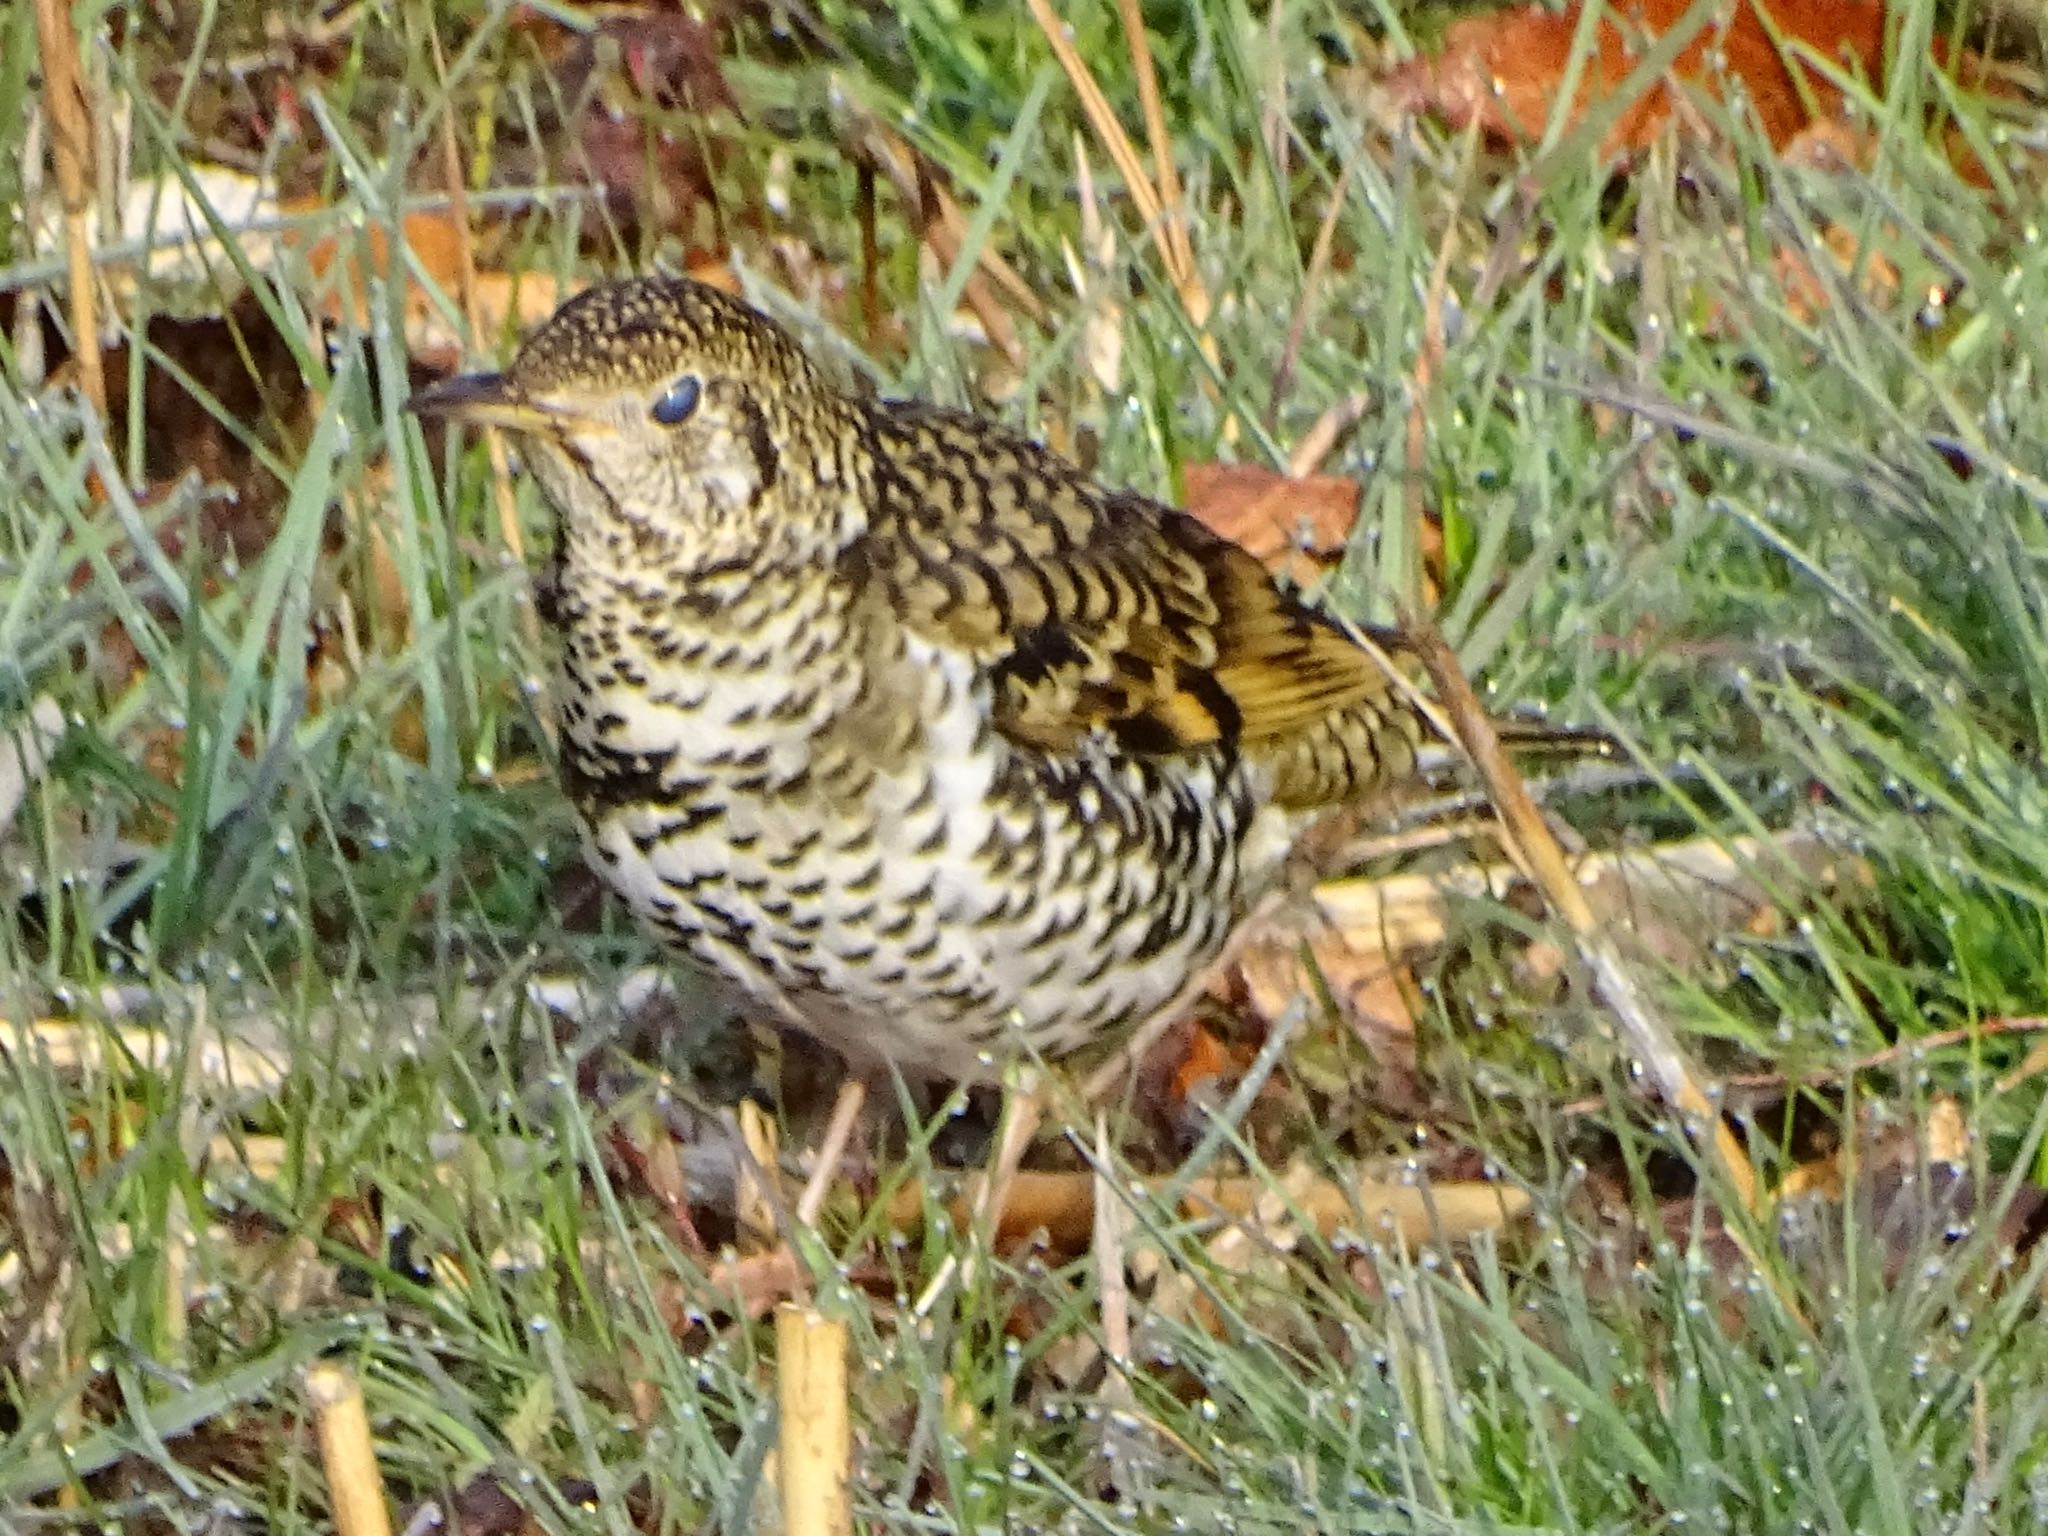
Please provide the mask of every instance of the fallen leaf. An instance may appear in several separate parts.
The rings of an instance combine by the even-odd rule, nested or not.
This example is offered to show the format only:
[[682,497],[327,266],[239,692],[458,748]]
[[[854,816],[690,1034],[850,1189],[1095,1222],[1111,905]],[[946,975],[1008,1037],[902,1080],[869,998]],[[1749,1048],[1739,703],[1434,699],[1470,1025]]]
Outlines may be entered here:
[[[1871,79],[1882,74],[1888,8],[1882,0],[1782,0],[1766,9],[1751,0],[1736,0],[1687,43],[1665,74],[1619,109],[1602,142],[1609,158],[1647,146],[1672,118],[1697,123],[1699,115],[1686,98],[1686,86],[1697,85],[1711,100],[1726,101],[1733,90],[1746,100],[1773,146],[1783,147],[1813,120],[1836,116],[1842,95],[1821,70],[1800,57],[1802,51]],[[1457,127],[1475,126],[1506,142],[1533,142],[1542,136],[1573,60],[1574,39],[1582,24],[1583,0],[1559,10],[1527,4],[1461,20],[1449,27],[1437,55],[1402,65],[1385,83],[1394,105],[1405,111],[1433,110]],[[1694,0],[1634,0],[1626,9],[1602,14],[1566,121],[1575,125],[1610,100],[1656,41],[1686,20]]]
[[[319,285],[319,312],[330,321],[341,321],[359,329],[368,328],[372,280],[402,280],[405,334],[409,352],[423,367],[450,372],[463,362],[462,338],[452,330],[436,291],[453,307],[461,304],[463,233],[447,210],[405,214],[399,223],[400,252],[394,257],[390,229],[382,223],[313,235],[298,229],[287,235],[287,243],[301,250]],[[540,322],[578,289],[543,271],[513,273],[479,272],[476,281],[477,316],[485,345],[506,331],[522,331]],[[303,214],[317,205],[304,200],[289,206]]]
[[[1704,959],[1715,936],[1744,929],[1759,908],[1772,905],[1771,882],[1793,878],[1821,888],[1850,892],[1868,889],[1874,877],[1865,860],[1837,851],[1814,834],[1794,830],[1774,837],[1694,840],[1651,847],[1590,854],[1576,862],[1575,873],[1597,915],[1626,928],[1664,960],[1680,969]],[[1512,865],[1462,866],[1434,874],[1325,881],[1313,895],[1320,920],[1361,947],[1376,945],[1393,957],[1417,952],[1443,940],[1455,901],[1485,896],[1504,897],[1521,878]]]
[[1938,1092],[1930,1103],[1923,1132],[1923,1151],[1928,1162],[1961,1166],[1967,1163],[1971,1137],[1961,1105],[1952,1094]]
[[1342,555],[1358,517],[1361,493],[1359,483],[1349,477],[1323,473],[1295,476],[1249,464],[1200,462],[1185,466],[1183,486],[1186,510],[1215,532],[1241,546],[1275,570],[1302,582],[1311,580]]
[[1771,268],[1778,281],[1788,314],[1802,322],[1811,322],[1831,308],[1831,292],[1854,276],[1858,295],[1881,311],[1889,308],[1900,292],[1900,270],[1883,252],[1867,249],[1865,232],[1830,223],[1821,233],[1820,242],[1826,260],[1834,269],[1835,281],[1832,285],[1804,252],[1792,245],[1777,245],[1771,255]]

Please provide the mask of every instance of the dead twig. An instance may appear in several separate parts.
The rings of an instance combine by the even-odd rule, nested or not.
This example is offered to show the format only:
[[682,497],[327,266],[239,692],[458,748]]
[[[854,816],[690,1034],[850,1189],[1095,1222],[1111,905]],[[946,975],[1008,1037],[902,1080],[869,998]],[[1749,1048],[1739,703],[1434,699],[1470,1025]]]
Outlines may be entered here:
[[1194,262],[1177,173],[1154,66],[1139,0],[1119,0],[1119,11],[1132,60],[1153,161],[1155,182],[1163,218],[1161,233],[1165,247],[1169,252],[1169,270],[1192,275]]
[[1090,1177],[1094,1205],[1091,1249],[1097,1277],[1097,1292],[1108,1371],[1102,1395],[1115,1408],[1128,1408],[1135,1399],[1128,1373],[1132,1346],[1129,1291],[1126,1274],[1126,1243],[1132,1220],[1125,1203],[1116,1198],[1109,1171],[1112,1165],[1105,1117],[1098,1112],[1095,1129],[1095,1168]]
[[784,1536],[850,1536],[852,1525],[850,1494],[851,1444],[845,1324],[806,1307],[785,1303],[776,1312],[779,1426],[777,1458]]
[[[1294,1194],[1301,1216],[1326,1242],[1349,1230],[1361,1238],[1395,1237],[1410,1245],[1455,1240],[1482,1231],[1498,1231],[1527,1213],[1532,1203],[1528,1192],[1495,1182],[1457,1181],[1421,1187],[1406,1178],[1383,1180],[1360,1174],[1343,1178],[1304,1176]],[[1039,1236],[1056,1252],[1080,1253],[1095,1240],[1096,1203],[1106,1191],[1125,1201],[1127,1193],[1104,1184],[1095,1170],[1061,1171],[1020,1170],[1012,1176],[1006,1201],[993,1220],[992,1236],[999,1246]],[[1241,1175],[1197,1178],[1180,1191],[1176,1206],[1188,1215],[1243,1222],[1256,1220],[1273,1187],[1269,1178]],[[922,1184],[913,1180],[892,1195],[885,1214],[892,1230],[911,1233],[922,1226],[928,1195]],[[974,1217],[971,1193],[954,1200],[947,1209],[956,1225],[962,1227]],[[1152,1196],[1173,1194],[1177,1180],[1164,1175],[1142,1181]]]
[[[1407,625],[1409,639],[1428,674],[1458,742],[1468,754],[1501,819],[1503,835],[1552,908],[1570,930],[1631,1050],[1646,1065],[1660,1092],[1747,1210],[1757,1210],[1757,1178],[1741,1145],[1696,1076],[1681,1046],[1661,1019],[1656,1017],[1568,866],[1563,853],[1509,759],[1453,652],[1433,624],[1411,620]],[[1732,1223],[1728,1229],[1760,1274],[1775,1285],[1774,1274]],[[1802,1317],[1789,1293],[1778,1287],[1789,1316]]]
[[[1120,0],[1127,41],[1136,70],[1157,170],[1156,177],[1147,173],[1138,152],[1049,0],[1026,0],[1032,15],[1075,91],[1092,128],[1117,167],[1159,256],[1206,360],[1214,368],[1219,364],[1219,348],[1208,327],[1212,304],[1193,257],[1180,185],[1172,161],[1158,97],[1156,73],[1135,0]],[[1213,390],[1213,380],[1204,377],[1204,387]]]
[[34,0],[51,142],[66,234],[68,299],[79,388],[97,415],[104,419],[108,407],[100,349],[89,228],[94,177],[92,168],[93,114],[80,61],[78,39],[64,0]]
[[[890,180],[924,240],[941,262],[949,267],[957,263],[966,246],[967,222],[957,203],[933,175],[931,167],[914,147],[870,115],[853,109],[850,115],[857,146],[864,158]],[[1011,306],[1038,324],[1046,320],[1046,308],[1020,274],[986,242],[976,255],[976,268],[966,279],[960,294],[993,344],[1016,366],[1022,367],[1026,356],[1010,314]],[[1011,302],[1006,306],[996,289]]]
[[307,1368],[304,1379],[306,1394],[311,1403],[337,1536],[390,1536],[391,1528],[385,1491],[375,1457],[361,1389],[352,1372],[336,1361],[321,1361]]
[[1274,375],[1269,396],[1267,423],[1269,430],[1276,426],[1279,410],[1291,388],[1310,317],[1331,257],[1337,224],[1347,196],[1353,167],[1348,160],[1340,169],[1315,236],[1280,361]]
[[806,1226],[814,1226],[823,1207],[846,1147],[866,1100],[866,1085],[857,1077],[850,1077],[841,1087],[836,1097],[832,1113],[817,1152],[815,1165],[796,1206],[796,1221]]

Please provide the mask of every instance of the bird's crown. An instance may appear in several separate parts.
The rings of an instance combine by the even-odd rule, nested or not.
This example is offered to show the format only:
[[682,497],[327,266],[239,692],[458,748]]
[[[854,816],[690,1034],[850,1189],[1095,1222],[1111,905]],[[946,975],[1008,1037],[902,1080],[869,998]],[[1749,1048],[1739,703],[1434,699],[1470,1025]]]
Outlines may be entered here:
[[816,389],[822,383],[796,344],[778,324],[715,288],[686,278],[645,277],[598,285],[571,299],[525,341],[508,371],[511,384],[530,396],[550,396],[566,392],[656,389],[693,369],[757,383]]

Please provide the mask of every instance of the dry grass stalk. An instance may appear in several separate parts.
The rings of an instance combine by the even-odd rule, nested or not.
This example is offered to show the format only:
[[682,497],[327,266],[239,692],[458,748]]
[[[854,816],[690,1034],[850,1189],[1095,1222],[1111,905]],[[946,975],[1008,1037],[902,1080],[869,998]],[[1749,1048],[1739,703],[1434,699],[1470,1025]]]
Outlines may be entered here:
[[321,1361],[309,1367],[304,1376],[306,1394],[311,1403],[337,1536],[390,1536],[391,1530],[384,1487],[375,1457],[361,1389],[352,1372],[336,1361]]
[[1127,1205],[1118,1198],[1111,1179],[1111,1155],[1105,1117],[1098,1112],[1095,1129],[1095,1168],[1089,1176],[1094,1203],[1091,1250],[1097,1277],[1098,1304],[1101,1317],[1103,1346],[1108,1357],[1108,1374],[1101,1391],[1104,1400],[1118,1407],[1129,1407],[1135,1398],[1127,1372],[1132,1356],[1130,1298],[1126,1274],[1126,1246],[1132,1219]]
[[[484,345],[489,327],[480,297],[463,166],[453,124],[452,111],[444,106],[440,116],[439,142],[443,178],[449,203],[448,218],[454,229],[459,297],[474,347]],[[495,427],[485,427],[483,435],[491,470],[494,502],[502,544],[514,561],[524,565],[525,552],[503,434]],[[433,66],[444,103],[452,99],[438,27],[428,27]],[[531,648],[539,645],[538,616],[527,587],[528,598],[519,604],[521,632]],[[541,706],[535,712],[551,742],[555,733],[553,710]]]
[[779,1229],[777,1214],[780,1193],[773,1187],[780,1161],[779,1130],[775,1121],[754,1100],[743,1100],[735,1110],[735,1123],[744,1154],[740,1161],[735,1192],[736,1220],[750,1247],[767,1247],[774,1242]]
[[1031,13],[1076,93],[1092,128],[1115,164],[1153,242],[1205,356],[1212,366],[1218,364],[1218,347],[1208,328],[1212,304],[1194,262],[1183,201],[1159,102],[1155,70],[1135,0],[1121,0],[1127,41],[1137,73],[1158,179],[1146,173],[1141,157],[1048,0],[1028,0]]
[[1194,264],[1177,171],[1172,154],[1172,140],[1168,130],[1139,0],[1119,0],[1119,11],[1134,66],[1164,221],[1161,232],[1164,247],[1170,252],[1169,269],[1179,273],[1192,273]]
[[[853,131],[864,160],[882,171],[905,204],[924,241],[944,266],[956,265],[966,244],[967,222],[956,201],[934,178],[916,149],[883,124],[864,113],[853,112]],[[976,255],[976,270],[967,277],[960,294],[992,343],[1017,367],[1025,366],[1025,352],[1010,316],[1010,307],[1041,324],[1047,319],[1045,307],[1019,273],[986,242]],[[1011,301],[1007,307],[997,289]]]
[[[1610,936],[1605,932],[1520,776],[1508,758],[1457,659],[1435,626],[1410,622],[1410,636],[1454,728],[1454,737],[1470,758],[1502,821],[1502,834],[1549,904],[1575,936],[1582,956],[1631,1050],[1643,1061],[1660,1092],[1747,1210],[1757,1210],[1757,1178],[1742,1146],[1699,1081],[1681,1045],[1663,1021],[1654,1015]],[[1789,1317],[1802,1318],[1796,1303],[1733,1222],[1726,1228],[1758,1272],[1776,1289]]]
[[1292,386],[1310,315],[1330,265],[1338,223],[1347,195],[1354,167],[1348,162],[1342,166],[1321,217],[1304,274],[1302,287],[1271,387],[1266,419],[1270,429],[1277,421],[1279,410]]
[[779,1425],[777,1467],[785,1536],[850,1536],[852,1529],[850,1490],[851,1434],[848,1393],[846,1328],[842,1320],[829,1319],[810,1307],[784,1304],[776,1312]]
[[831,1116],[818,1150],[815,1164],[797,1203],[796,1218],[802,1225],[815,1226],[867,1097],[865,1084],[856,1076],[845,1081],[838,1091]]
[[96,413],[104,419],[107,408],[106,387],[99,347],[95,281],[88,230],[92,201],[93,115],[80,62],[77,36],[64,0],[34,0],[52,148],[66,233],[68,298],[79,387]]

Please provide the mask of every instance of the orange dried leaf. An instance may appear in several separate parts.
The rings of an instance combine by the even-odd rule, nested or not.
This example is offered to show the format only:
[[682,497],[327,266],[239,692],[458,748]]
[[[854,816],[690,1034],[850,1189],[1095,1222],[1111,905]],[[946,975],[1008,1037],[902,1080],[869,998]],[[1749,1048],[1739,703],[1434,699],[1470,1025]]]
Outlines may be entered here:
[[1358,518],[1361,491],[1358,482],[1346,476],[1322,474],[1295,476],[1253,465],[1203,462],[1186,465],[1184,476],[1185,508],[1213,531],[1237,543],[1272,568],[1299,576],[1341,556]]
[[1214,1093],[1216,1085],[1237,1079],[1248,1063],[1226,1045],[1213,1031],[1197,1022],[1186,1034],[1182,1053],[1171,1074],[1169,1090],[1172,1110],[1179,1111]]
[[703,1322],[700,1306],[707,1301],[715,1305],[730,1305],[736,1313],[753,1320],[765,1315],[782,1301],[809,1294],[810,1273],[797,1254],[787,1244],[713,1265],[706,1277],[701,1298],[677,1282],[662,1289],[663,1314],[678,1337],[693,1331]]
[[[1715,100],[1725,99],[1735,81],[1773,144],[1781,147],[1817,116],[1834,116],[1841,95],[1820,72],[1796,57],[1802,49],[1869,77],[1882,67],[1886,11],[1882,0],[1781,0],[1764,14],[1752,0],[1741,0],[1698,33],[1657,83],[1621,108],[1606,135],[1604,151],[1611,156],[1644,147],[1674,115],[1683,115],[1685,85],[1696,84]],[[1531,4],[1462,20],[1449,28],[1437,56],[1411,61],[1388,79],[1394,104],[1406,110],[1434,110],[1459,127],[1475,125],[1501,141],[1528,142],[1541,137],[1570,66],[1583,6],[1578,0],[1559,12]],[[1613,96],[1650,46],[1685,19],[1693,0],[1636,0],[1624,10],[1603,15],[1568,117],[1575,124]],[[1782,54],[1772,30],[1784,37]]]
[[[462,364],[462,345],[434,297],[434,289],[458,305],[462,302],[461,252],[464,233],[446,210],[406,214],[399,223],[402,252],[395,258],[388,229],[378,224],[365,228],[361,240],[329,233],[307,243],[303,235],[286,236],[295,244],[304,244],[306,260],[317,278],[328,279],[321,308],[327,317],[366,326],[371,280],[403,276],[405,291],[403,310],[409,352],[425,366],[451,370]],[[500,334],[522,332],[545,318],[576,290],[562,286],[551,274],[481,272],[475,279],[474,303],[481,344],[488,345]],[[287,206],[302,212],[317,205],[304,201]]]
[[[325,297],[324,308],[329,318],[346,318],[358,325],[368,324],[367,303],[371,278],[390,278],[393,268],[389,232],[379,223],[363,227],[361,242],[331,232],[307,242],[303,234],[295,231],[286,237],[289,244],[304,244],[306,261],[317,278],[327,279],[339,261],[342,269]],[[408,213],[399,221],[403,246],[424,273],[445,290],[453,294],[459,285],[461,233],[447,212]],[[406,306],[409,326],[415,306],[426,306],[426,292],[409,280]],[[316,212],[319,206],[312,198],[286,203],[287,213]],[[367,269],[361,262],[362,253],[367,252]]]

